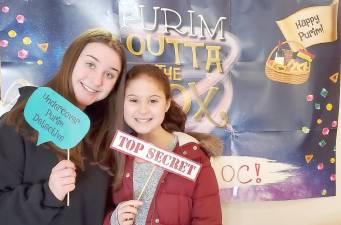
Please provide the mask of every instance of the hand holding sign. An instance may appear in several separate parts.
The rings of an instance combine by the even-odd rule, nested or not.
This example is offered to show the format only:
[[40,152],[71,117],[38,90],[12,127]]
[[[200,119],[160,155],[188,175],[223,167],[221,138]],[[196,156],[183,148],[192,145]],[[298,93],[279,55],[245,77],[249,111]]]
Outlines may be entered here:
[[[111,148],[129,155],[131,155],[152,163],[165,169],[171,172],[179,175],[190,180],[195,181],[198,175],[201,168],[200,164],[183,157],[172,152],[167,151],[159,148],[149,143],[143,141],[133,136],[127,134],[121,131],[117,131],[111,145]],[[140,200],[142,192],[139,197]],[[148,179],[146,183],[148,183],[149,177]],[[152,170],[151,174],[154,172]],[[143,190],[146,188],[144,186]]]
[[[129,155],[136,157],[154,164],[154,165],[137,199],[125,202],[119,204],[117,208],[117,219],[121,222],[127,221],[133,223],[137,212],[137,208],[143,202],[140,202],[142,196],[157,166],[159,166],[171,172],[190,180],[195,181],[199,173],[201,168],[201,164],[197,163],[172,152],[167,151],[159,148],[149,143],[143,141],[135,137],[118,130],[115,135],[113,139],[111,144],[111,148],[123,153]],[[135,206],[134,204],[140,204]]]
[[[77,145],[81,141],[88,131],[90,127],[90,121],[86,114],[85,114],[75,106],[50,88],[44,87],[40,87],[32,93],[26,104],[24,111],[24,116],[27,123],[38,132],[38,136],[37,145],[50,141],[60,148],[66,150],[67,150],[67,158],[69,161],[69,149]],[[67,205],[69,205],[69,194],[68,192],[67,201]]]

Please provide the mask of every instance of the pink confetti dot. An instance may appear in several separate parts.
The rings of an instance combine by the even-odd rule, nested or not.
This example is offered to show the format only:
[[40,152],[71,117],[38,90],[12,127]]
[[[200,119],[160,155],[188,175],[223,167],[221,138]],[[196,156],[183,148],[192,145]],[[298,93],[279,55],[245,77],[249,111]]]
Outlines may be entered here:
[[324,166],[325,165],[321,162],[322,163],[318,163],[317,168],[319,170],[323,170]]
[[19,51],[18,52],[18,56],[20,59],[24,59],[27,58],[28,54],[28,51],[27,51],[23,49]]
[[9,11],[9,7],[7,6],[3,6],[2,9],[3,14],[4,13],[8,13]]
[[24,24],[25,17],[22,15],[17,15],[16,18],[17,22],[22,24],[23,22]]
[[0,47],[7,47],[8,45],[8,41],[6,40],[0,40]]
[[338,127],[337,126],[337,121],[333,121],[331,126],[334,128]]
[[322,134],[326,136],[327,135],[329,134],[329,128],[323,128],[322,130]]
[[313,101],[314,97],[313,95],[307,95],[306,98],[307,101],[309,102]]
[[331,174],[330,177],[331,182],[332,181],[336,181],[336,174]]

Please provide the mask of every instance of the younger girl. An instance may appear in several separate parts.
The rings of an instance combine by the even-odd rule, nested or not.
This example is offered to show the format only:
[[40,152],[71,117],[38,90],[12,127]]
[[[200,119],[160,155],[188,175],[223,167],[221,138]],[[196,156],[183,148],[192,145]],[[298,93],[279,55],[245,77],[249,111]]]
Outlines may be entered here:
[[140,159],[125,155],[125,162],[118,162],[121,167],[120,175],[115,176],[113,194],[113,203],[117,206],[115,210],[107,215],[104,225],[125,225],[132,224],[141,225],[145,224],[182,225],[196,224],[209,225],[221,225],[221,211],[217,181],[209,160],[208,154],[198,141],[190,135],[183,133],[186,119],[186,115],[179,106],[172,100],[169,80],[160,69],[152,65],[137,65],[130,70],[127,75],[124,105],[124,120],[132,129],[137,137],[167,151],[172,151],[177,154],[202,164],[202,168],[195,182],[189,180],[158,167],[153,173],[146,189],[142,195],[141,201],[136,200],[141,193],[143,187],[151,172],[153,165]]

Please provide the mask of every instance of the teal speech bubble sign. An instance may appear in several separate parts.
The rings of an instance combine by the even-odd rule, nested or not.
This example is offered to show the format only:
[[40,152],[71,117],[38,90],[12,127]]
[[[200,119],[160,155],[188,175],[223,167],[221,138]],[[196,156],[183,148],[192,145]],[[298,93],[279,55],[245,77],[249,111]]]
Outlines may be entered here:
[[88,132],[90,125],[90,121],[87,115],[78,108],[56,92],[50,88],[46,87],[39,87],[32,93],[27,102],[24,111],[24,115],[25,119],[30,125],[33,128],[38,131],[38,136],[37,145],[50,141],[60,148],[63,149],[68,149],[77,145]]

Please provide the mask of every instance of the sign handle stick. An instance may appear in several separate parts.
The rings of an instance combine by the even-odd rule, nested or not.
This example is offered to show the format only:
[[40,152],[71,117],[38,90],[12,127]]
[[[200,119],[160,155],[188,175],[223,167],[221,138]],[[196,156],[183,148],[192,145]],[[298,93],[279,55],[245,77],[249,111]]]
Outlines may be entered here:
[[[70,192],[68,192],[67,195],[67,206],[71,205],[70,204]],[[70,149],[67,149],[67,160],[70,160]]]
[[156,168],[156,167],[155,165],[152,169],[152,171],[151,171],[149,176],[147,180],[142,189],[141,193],[139,195],[137,200],[140,200],[142,196],[143,192],[144,194],[145,189],[147,186],[147,185],[149,182]]

